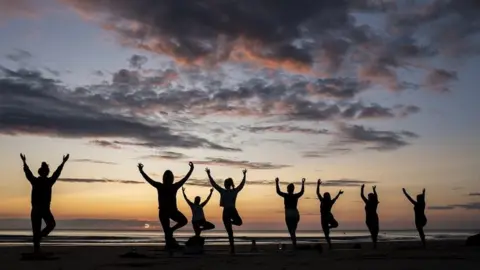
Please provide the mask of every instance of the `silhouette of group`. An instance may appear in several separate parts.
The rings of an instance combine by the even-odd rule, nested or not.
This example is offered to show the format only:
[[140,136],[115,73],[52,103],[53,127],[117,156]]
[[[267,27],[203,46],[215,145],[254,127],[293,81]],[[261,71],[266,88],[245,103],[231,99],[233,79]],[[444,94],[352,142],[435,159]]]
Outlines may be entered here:
[[[215,225],[206,219],[203,208],[209,201],[214,189],[220,193],[220,207],[223,207],[222,219],[228,235],[231,254],[235,253],[233,226],[241,226],[243,221],[236,207],[236,198],[245,185],[247,170],[243,170],[243,179],[236,188],[232,178],[224,179],[224,187],[219,186],[212,177],[210,169],[206,168],[206,172],[212,187],[207,198],[202,202],[200,197],[196,196],[193,202],[189,200],[182,186],[187,182],[194,169],[194,164],[189,162],[190,169],[186,175],[179,181],[175,183],[172,171],[166,170],[163,175],[163,179],[161,183],[153,180],[145,173],[143,164],[138,164],[139,172],[148,183],[157,189],[159,212],[159,220],[164,232],[166,250],[172,251],[180,247],[174,237],[174,232],[187,225],[188,221],[184,214],[180,212],[177,206],[177,191],[182,187],[182,193],[192,212],[192,224],[196,237],[200,237],[202,231],[214,229]],[[63,157],[63,161],[51,177],[47,177],[50,172],[47,162],[43,162],[38,170],[39,177],[34,177],[27,164],[25,155],[20,154],[23,164],[24,171],[27,179],[32,185],[31,200],[32,208],[31,213],[34,253],[40,252],[40,241],[52,232],[56,225],[55,220],[50,208],[52,188],[62,171],[64,164],[70,159],[68,154]],[[290,183],[287,187],[287,193],[281,192],[279,184],[280,180],[276,177],[275,182],[277,194],[284,198],[285,220],[294,250],[297,246],[296,235],[297,226],[300,220],[300,214],[297,208],[298,201],[304,193],[305,178],[303,178],[300,192],[296,193],[294,184]],[[341,189],[332,200],[330,192],[320,193],[321,180],[318,179],[316,193],[320,203],[321,224],[329,249],[331,246],[330,230],[338,227],[339,225],[332,212],[332,207],[343,193]],[[379,201],[375,186],[373,186],[373,193],[369,193],[365,198],[364,191],[364,185],[362,185],[360,195],[365,204],[366,222],[367,227],[370,232],[374,248],[376,248],[379,229],[379,218],[377,212]],[[417,201],[413,200],[404,188],[403,193],[414,206],[415,224],[423,245],[426,245],[423,228],[428,223],[425,214],[425,188],[422,194],[417,195]],[[45,229],[41,229],[42,219],[46,224]],[[176,222],[175,226],[170,226],[170,220]]]

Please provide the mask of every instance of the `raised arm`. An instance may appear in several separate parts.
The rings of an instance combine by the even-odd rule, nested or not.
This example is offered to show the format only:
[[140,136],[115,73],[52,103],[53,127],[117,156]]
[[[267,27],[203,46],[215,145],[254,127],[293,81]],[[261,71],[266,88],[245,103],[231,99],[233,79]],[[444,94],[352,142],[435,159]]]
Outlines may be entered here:
[[336,196],[332,201],[332,204],[334,204],[340,196],[341,195],[344,193],[341,189]]
[[367,199],[364,194],[364,189],[365,185],[363,184],[361,187],[361,197],[365,204],[366,203],[367,203],[368,200]]
[[209,201],[211,197],[213,192],[213,187],[211,190],[210,188],[210,193],[204,202],[201,203],[201,206],[204,207]]
[[64,156],[63,155],[63,160],[62,162],[56,170],[52,175],[50,179],[51,183],[54,184],[60,176],[61,173],[65,164],[68,160],[69,158],[69,154],[68,154]]
[[194,164],[191,162],[189,162],[190,169],[189,170],[189,171],[185,177],[176,183],[175,184],[177,187],[178,188],[184,185],[187,180],[188,180],[192,173],[194,169]]
[[246,176],[247,170],[245,169],[241,172],[243,172],[243,178],[239,186],[234,189],[238,192],[239,192],[244,188],[246,181]]
[[407,198],[412,204],[416,204],[416,201],[412,199],[408,193],[407,192],[405,188],[402,189],[404,194]]
[[215,190],[219,191],[219,192],[223,190],[224,189],[220,187],[215,181],[211,175],[210,169],[208,168],[205,169],[205,170],[209,178],[210,183]]
[[279,196],[284,197],[287,195],[287,194],[281,191],[280,188],[279,182],[279,178],[277,177],[275,180],[276,188],[276,192]]
[[378,201],[378,195],[376,191],[376,186],[374,186],[372,187],[373,191],[374,194],[377,199],[377,203]]
[[317,187],[316,192],[317,196],[320,201],[323,201],[323,197],[321,195],[320,190],[320,186],[322,182],[321,179],[318,179],[317,183]]
[[302,183],[300,193],[299,191],[296,195],[299,199],[304,193],[304,187],[306,179],[304,178],[302,178]]
[[162,183],[158,182],[155,181],[148,176],[143,170],[144,165],[141,163],[139,163],[138,166],[140,172],[143,177],[148,183],[154,187],[158,187],[162,186]]
[[182,191],[184,198],[186,201],[190,206],[194,204],[187,198],[185,191],[185,189],[186,188],[182,187]]
[[33,175],[26,162],[26,158],[24,154],[20,154],[20,156],[23,162],[23,169],[27,179],[31,184],[34,181],[35,177]]

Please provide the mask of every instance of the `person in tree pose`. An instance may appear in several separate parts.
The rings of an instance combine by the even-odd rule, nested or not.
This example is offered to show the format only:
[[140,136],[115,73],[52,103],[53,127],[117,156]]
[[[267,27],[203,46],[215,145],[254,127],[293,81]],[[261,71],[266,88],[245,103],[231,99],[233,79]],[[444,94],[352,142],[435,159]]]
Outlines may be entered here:
[[[171,170],[166,170],[163,175],[163,181],[162,183],[154,181],[143,171],[143,164],[139,162],[138,167],[140,172],[144,179],[151,185],[157,189],[159,210],[159,219],[163,229],[164,233],[166,246],[169,250],[174,248],[178,248],[179,246],[173,236],[174,232],[188,223],[187,219],[178,209],[176,196],[178,189],[182,187],[187,181],[191,175],[194,169],[194,163],[189,162],[190,169],[186,176],[178,182],[174,183],[174,176]],[[170,219],[177,223],[172,227],[170,227]]]
[[368,198],[364,196],[364,191],[365,185],[361,185],[361,197],[365,204],[366,224],[370,232],[373,243],[375,249],[377,245],[377,239],[379,231],[379,220],[377,212],[377,207],[379,203],[377,194],[376,190],[376,186],[373,186],[373,193],[368,193]]
[[287,193],[281,192],[279,184],[279,178],[276,178],[276,191],[278,195],[284,198],[285,218],[286,225],[289,232],[294,249],[296,249],[296,232],[297,226],[300,220],[300,216],[299,212],[297,208],[298,200],[304,193],[304,188],[305,178],[302,179],[302,184],[300,192],[294,194],[295,187],[293,183],[288,184],[287,189]]
[[213,188],[219,192],[221,196],[220,205],[223,209],[222,219],[228,235],[230,246],[230,250],[231,254],[235,254],[234,239],[232,225],[241,226],[243,222],[236,208],[236,199],[238,194],[243,188],[245,186],[247,169],[243,170],[243,177],[242,181],[238,187],[234,187],[234,183],[232,178],[227,178],[224,182],[224,188],[220,187],[211,176],[210,170],[206,168],[207,175]]
[[418,194],[417,197],[417,201],[413,200],[407,192],[405,188],[402,189],[404,194],[410,202],[414,205],[415,221],[416,228],[419,233],[423,246],[426,247],[426,243],[424,231],[424,227],[427,223],[427,219],[425,213],[426,202],[425,201],[425,190],[424,188],[422,194]]
[[330,236],[330,230],[339,226],[338,222],[335,219],[331,211],[334,204],[339,197],[344,191],[340,190],[335,198],[331,199],[330,193],[326,192],[324,193],[323,198],[320,192],[320,186],[323,182],[319,179],[317,183],[317,196],[321,203],[320,207],[321,217],[321,222],[322,228],[324,232],[325,238],[328,244],[330,249],[332,248]]
[[[39,177],[35,177],[32,173],[27,164],[25,155],[19,154],[23,162],[23,169],[27,179],[30,183],[32,187],[31,198],[31,203],[32,207],[31,214],[31,221],[33,236],[34,253],[40,253],[40,243],[43,238],[48,236],[54,229],[56,225],[55,219],[50,209],[52,194],[52,188],[59,177],[65,164],[69,158],[68,154],[63,157],[63,161],[52,175],[51,177],[47,177],[50,173],[49,166],[46,162],[42,162],[41,166],[38,170]],[[42,231],[42,219],[46,225]]]
[[190,207],[192,212],[192,223],[195,234],[195,236],[199,237],[202,231],[215,229],[215,225],[210,222],[206,221],[204,213],[203,208],[209,201],[211,197],[214,189],[210,189],[210,193],[204,202],[201,202],[201,198],[198,196],[195,197],[194,202],[191,202],[187,197],[185,193],[185,188],[182,188],[183,195],[186,201]]

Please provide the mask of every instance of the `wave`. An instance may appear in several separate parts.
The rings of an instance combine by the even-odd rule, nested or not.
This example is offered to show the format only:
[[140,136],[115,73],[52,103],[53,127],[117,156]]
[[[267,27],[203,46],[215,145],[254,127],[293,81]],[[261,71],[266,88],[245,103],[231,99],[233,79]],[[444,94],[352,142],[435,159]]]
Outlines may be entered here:
[[[43,243],[47,245],[153,245],[164,244],[163,233],[157,232],[119,231],[120,232],[104,231],[54,231],[51,236],[44,239]],[[290,239],[287,232],[278,232],[266,231],[262,232],[254,231],[241,231],[236,233],[235,239],[238,244],[250,244],[253,239],[258,244],[269,244],[288,243]],[[29,245],[32,239],[30,231],[0,231],[0,245]],[[346,231],[344,232],[333,232],[331,235],[332,240],[340,242],[353,243],[371,242],[369,232],[363,231]],[[416,231],[387,231],[379,234],[378,239],[381,242],[406,241],[415,241],[419,239]],[[452,240],[465,239],[475,232],[457,232],[445,231],[443,232],[434,232],[425,234],[428,240]],[[314,243],[325,242],[322,231],[314,232],[297,232],[297,243]],[[207,245],[225,245],[229,242],[226,233],[218,231],[203,233]],[[175,237],[181,243],[187,241],[194,233],[182,231],[177,233]]]

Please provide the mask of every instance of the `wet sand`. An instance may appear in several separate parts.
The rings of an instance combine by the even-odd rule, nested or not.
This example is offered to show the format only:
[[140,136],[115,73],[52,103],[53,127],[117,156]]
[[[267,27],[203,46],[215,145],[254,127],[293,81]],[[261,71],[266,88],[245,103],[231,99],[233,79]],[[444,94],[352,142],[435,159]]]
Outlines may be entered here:
[[18,247],[0,247],[0,269],[11,270],[24,269],[53,270],[96,269],[100,270],[123,269],[199,269],[210,270],[216,269],[229,270],[240,269],[244,270],[267,269],[295,270],[320,268],[327,269],[386,269],[390,270],[401,269],[443,269],[447,270],[468,269],[480,269],[480,248],[465,247],[464,241],[431,241],[425,251],[418,242],[398,242],[380,243],[377,250],[372,250],[371,244],[362,244],[361,249],[354,249],[353,244],[336,244],[333,250],[325,249],[321,254],[316,250],[302,250],[294,252],[288,250],[279,252],[277,245],[258,246],[258,253],[250,253],[250,245],[238,246],[236,256],[229,255],[226,246],[206,246],[206,253],[202,255],[183,255],[179,253],[171,257],[163,251],[163,247],[135,247],[138,254],[144,254],[148,258],[122,258],[121,255],[132,250],[132,247],[108,246],[44,246],[44,252],[53,252],[59,259],[47,261],[27,261],[21,260],[21,254],[31,252],[31,248],[26,246]]

